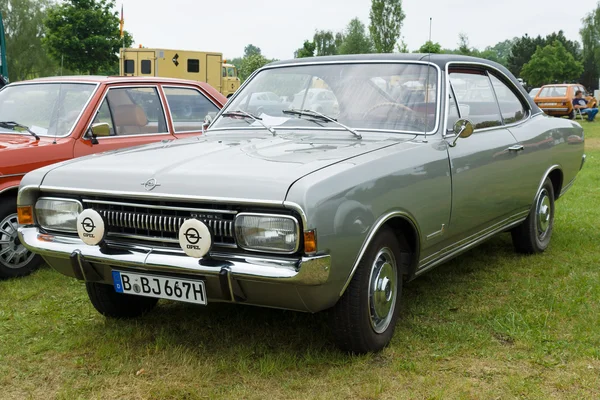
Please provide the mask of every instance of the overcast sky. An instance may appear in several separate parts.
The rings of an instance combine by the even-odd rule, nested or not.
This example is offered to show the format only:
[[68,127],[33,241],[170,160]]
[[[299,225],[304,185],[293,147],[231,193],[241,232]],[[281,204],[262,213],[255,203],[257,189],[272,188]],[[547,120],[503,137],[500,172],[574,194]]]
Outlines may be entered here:
[[[292,58],[295,50],[318,29],[341,31],[353,17],[357,17],[368,26],[369,20],[370,0],[173,0],[117,0],[117,9],[124,8],[125,29],[132,33],[137,46],[221,52],[227,58],[241,56],[246,45],[250,43],[260,47],[263,54],[269,58],[285,59]],[[500,41],[527,33],[531,36],[544,35],[562,29],[568,39],[580,41],[579,31],[582,18],[596,7],[597,0],[562,1],[558,0],[403,0],[403,7],[406,17],[401,31],[401,35],[411,51],[418,49],[428,38],[429,17],[433,19],[432,40],[441,44],[445,48],[456,48],[460,31],[466,33],[472,46],[481,49]]]

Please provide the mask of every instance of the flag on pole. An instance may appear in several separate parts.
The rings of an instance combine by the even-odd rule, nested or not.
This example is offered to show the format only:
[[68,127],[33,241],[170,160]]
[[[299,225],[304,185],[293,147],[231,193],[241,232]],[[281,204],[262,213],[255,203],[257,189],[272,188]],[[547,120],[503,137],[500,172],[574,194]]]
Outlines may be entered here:
[[120,37],[123,38],[124,36],[124,19],[123,8],[123,4],[121,8],[120,26]]

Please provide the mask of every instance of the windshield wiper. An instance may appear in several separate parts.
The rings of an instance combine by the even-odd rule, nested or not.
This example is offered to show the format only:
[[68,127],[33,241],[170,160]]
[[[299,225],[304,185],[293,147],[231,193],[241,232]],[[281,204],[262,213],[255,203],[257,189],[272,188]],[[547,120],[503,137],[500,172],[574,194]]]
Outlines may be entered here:
[[282,113],[287,114],[302,116],[309,116],[314,118],[318,118],[324,121],[332,122],[352,133],[357,139],[362,139],[362,135],[355,130],[339,122],[335,119],[319,112],[313,110],[307,109],[302,110],[298,109],[289,109],[285,110],[282,110]]
[[273,136],[276,136],[276,132],[275,129],[269,126],[262,121],[262,118],[255,116],[252,114],[245,111],[240,110],[236,110],[234,111],[227,111],[220,115],[223,117],[239,117],[250,118],[259,123],[273,134]]
[[0,127],[13,130],[16,128],[27,131],[31,135],[36,138],[36,142],[40,140],[40,138],[36,133],[29,129],[29,127],[18,123],[13,121],[0,121]]

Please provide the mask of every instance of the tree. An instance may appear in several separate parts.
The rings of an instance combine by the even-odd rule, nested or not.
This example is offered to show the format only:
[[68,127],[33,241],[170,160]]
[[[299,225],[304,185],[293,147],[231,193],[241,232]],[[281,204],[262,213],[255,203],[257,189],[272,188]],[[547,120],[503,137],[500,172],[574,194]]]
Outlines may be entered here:
[[239,71],[240,79],[243,81],[247,79],[254,71],[273,61],[268,59],[261,54],[253,54],[246,56],[242,59],[241,67]]
[[303,47],[295,51],[295,58],[300,58],[313,57],[314,55],[315,47],[316,47],[314,42],[307,40],[304,41]]
[[337,54],[337,48],[336,39],[332,31],[320,30],[322,31],[316,31],[313,40],[315,47],[316,52],[316,56],[334,55]]
[[400,32],[405,15],[402,9],[402,0],[372,0],[370,15],[370,23],[369,30],[375,49],[377,53],[392,53],[400,35]]
[[244,49],[244,57],[248,57],[252,55],[261,55],[261,49],[258,47],[251,44],[248,44]]
[[404,40],[402,37],[399,44],[396,44],[396,52],[401,53],[409,53],[408,46],[406,42]]
[[598,88],[598,81],[600,74],[600,3],[594,11],[587,14],[583,20],[583,26],[580,31],[583,48],[582,55],[584,71],[581,77],[581,82],[589,91]]
[[425,44],[423,44],[417,52],[420,53],[440,53],[442,52],[441,45],[428,40]]
[[469,41],[468,36],[464,33],[460,32],[462,33],[459,33],[458,54],[467,55],[471,55],[474,53],[473,52],[469,46]]
[[365,54],[372,53],[373,47],[371,39],[367,33],[365,26],[358,18],[354,18],[349,23],[345,32],[343,41],[339,49],[339,54]]
[[581,62],[577,61],[567,50],[560,41],[556,40],[553,43],[544,47],[538,47],[529,62],[524,65],[521,71],[521,75],[530,85],[539,86],[546,83],[563,82],[577,79],[581,76],[583,69]]
[[10,81],[17,81],[35,77],[52,75],[57,73],[57,67],[48,56],[42,44],[43,32],[43,23],[48,8],[51,4],[49,0],[0,0],[0,11],[2,15],[5,28],[7,63]]
[[50,8],[45,23],[46,28],[45,33],[44,44],[51,57],[59,63],[62,59],[66,68],[85,73],[96,74],[100,70],[113,68],[118,62],[119,49],[123,46],[130,47],[134,41],[131,35],[125,35],[125,42],[121,39],[120,34],[118,13],[113,10],[115,6],[114,0],[67,0]]

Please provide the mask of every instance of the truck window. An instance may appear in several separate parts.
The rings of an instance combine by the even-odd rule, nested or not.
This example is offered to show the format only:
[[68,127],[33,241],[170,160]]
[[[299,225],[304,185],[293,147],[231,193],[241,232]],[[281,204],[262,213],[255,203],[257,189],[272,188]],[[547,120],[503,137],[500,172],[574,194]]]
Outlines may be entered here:
[[190,88],[176,87],[164,87],[164,92],[167,100],[173,123],[174,129],[176,133],[187,132],[201,132],[202,128],[202,124],[206,116],[210,113],[214,113],[218,112],[218,108],[198,90]]
[[188,59],[187,66],[187,71],[190,73],[198,73],[200,72],[199,59]]
[[150,74],[152,73],[151,68],[151,60],[142,60],[141,63],[141,74]]
[[222,77],[227,77],[226,67],[223,67],[222,70]]
[[124,73],[127,74],[134,74],[135,72],[135,67],[134,60],[125,60],[124,65]]
[[228,76],[231,77],[236,77],[235,68],[231,67],[228,67],[227,72],[228,70]]

